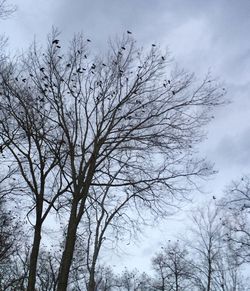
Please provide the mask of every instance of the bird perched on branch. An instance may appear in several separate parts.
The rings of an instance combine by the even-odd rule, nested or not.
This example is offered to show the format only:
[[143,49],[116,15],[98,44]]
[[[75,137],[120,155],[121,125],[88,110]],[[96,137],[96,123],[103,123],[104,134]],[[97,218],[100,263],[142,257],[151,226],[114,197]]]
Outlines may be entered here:
[[60,40],[56,39],[52,41],[52,44],[58,44],[60,42],[58,41]]

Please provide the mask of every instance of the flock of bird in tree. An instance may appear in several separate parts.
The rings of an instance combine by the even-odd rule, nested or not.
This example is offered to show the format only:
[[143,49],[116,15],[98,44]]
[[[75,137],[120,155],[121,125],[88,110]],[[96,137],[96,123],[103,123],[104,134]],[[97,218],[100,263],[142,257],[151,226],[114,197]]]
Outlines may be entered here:
[[[38,69],[43,73],[42,81],[46,81],[49,77],[46,74],[46,68],[42,66]],[[74,75],[79,74],[83,74],[88,69],[85,67],[80,67],[78,68],[77,68],[75,73],[72,74]],[[50,84],[44,83],[44,87],[42,91],[42,93],[46,95],[49,91],[51,92],[50,87],[52,86],[48,85]],[[56,49],[60,49],[61,47],[59,44],[59,39],[55,39],[52,41],[52,45],[54,45]],[[95,74],[96,64],[93,63],[90,67],[90,70],[91,74]],[[18,76],[14,79],[19,82],[19,78],[23,83],[26,83],[27,79],[27,77],[21,77],[21,80]],[[123,55],[122,51],[125,51],[127,47],[121,46],[121,51],[118,51],[118,55],[121,56]],[[170,80],[164,80],[166,81],[162,85],[166,88],[171,83]],[[71,62],[66,64],[66,69],[70,69],[72,66]],[[125,71],[120,68],[118,69],[121,77],[124,72]],[[142,81],[142,77],[137,72],[137,77]],[[165,62],[165,57],[161,55],[161,60]],[[119,65],[118,61],[114,60],[114,65]],[[132,33],[131,31],[127,30],[127,34],[131,35]],[[139,70],[143,68],[141,65],[137,65]],[[31,73],[29,75],[32,79],[35,75]],[[40,98],[40,102],[45,102],[44,98]],[[86,54],[83,54],[84,58],[86,59],[88,58]],[[173,89],[171,94],[175,95],[176,93]],[[61,60],[63,57],[59,55],[57,57]],[[102,63],[102,66],[104,67],[108,66],[104,63]],[[70,94],[74,93],[72,90],[71,91],[66,93]],[[85,40],[89,43],[92,41],[89,39]],[[57,86],[53,81],[52,85],[55,87]],[[79,50],[78,51],[77,50],[78,54],[79,54],[83,53]],[[153,49],[155,46],[156,48],[156,44],[152,44]],[[47,61],[48,65],[51,65],[51,62]],[[66,81],[62,78],[61,79],[61,83],[62,82]],[[76,84],[72,86],[72,87],[76,89]],[[88,89],[93,90],[92,86]],[[136,91],[132,93],[136,94],[138,92]],[[128,79],[126,76],[126,81],[128,81]],[[72,81],[74,81],[73,78]],[[98,82],[101,83],[101,81]]]

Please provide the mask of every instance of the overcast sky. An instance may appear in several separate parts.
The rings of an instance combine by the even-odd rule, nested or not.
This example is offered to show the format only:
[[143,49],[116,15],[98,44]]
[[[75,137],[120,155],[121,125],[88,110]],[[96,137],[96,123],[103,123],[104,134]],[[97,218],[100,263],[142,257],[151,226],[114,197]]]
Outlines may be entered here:
[[[227,97],[232,103],[215,111],[215,119],[208,127],[208,136],[200,148],[201,153],[211,161],[215,163],[215,167],[219,172],[212,181],[206,184],[206,190],[211,191],[220,196],[226,184],[244,174],[250,173],[250,64],[250,0],[98,0],[24,0],[20,1],[16,0],[11,2],[18,6],[17,12],[9,19],[0,21],[0,33],[5,33],[9,38],[10,49],[20,51],[28,47],[35,37],[39,41],[44,42],[53,25],[62,31],[63,39],[68,40],[77,32],[83,32],[87,37],[92,39],[92,43],[100,50],[105,46],[108,38],[123,33],[128,29],[132,31],[139,44],[145,47],[150,46],[153,42],[161,45],[163,49],[168,47],[179,66],[194,72],[200,77],[210,70],[214,76],[220,78],[227,90]],[[123,256],[120,260],[127,265],[147,269],[146,265],[157,247],[161,244],[163,239],[168,239],[174,232],[175,221],[170,220],[161,227],[161,238],[157,232],[148,231],[148,238],[142,241],[139,248],[127,247],[126,251],[130,253],[133,248],[133,256]],[[201,197],[197,200],[210,199],[208,194]]]

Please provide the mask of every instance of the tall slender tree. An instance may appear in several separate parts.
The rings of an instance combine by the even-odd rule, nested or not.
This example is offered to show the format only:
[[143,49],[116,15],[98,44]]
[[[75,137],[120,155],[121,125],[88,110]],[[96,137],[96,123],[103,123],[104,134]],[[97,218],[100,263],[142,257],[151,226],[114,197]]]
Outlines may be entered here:
[[[19,186],[18,191],[19,195],[15,195],[16,202],[20,202],[27,212],[27,217],[31,224],[34,230],[33,242],[31,250],[29,270],[29,279],[28,290],[35,290],[36,270],[41,239],[42,225],[53,206],[56,211],[55,203],[63,192],[64,193],[69,185],[64,186],[59,172],[57,153],[62,145],[54,140],[57,136],[55,125],[50,122],[50,110],[43,106],[43,97],[40,96],[38,88],[31,87],[30,82],[25,75],[20,75],[14,71],[14,67],[10,65],[1,66],[0,72],[1,84],[0,109],[1,107],[0,120],[0,147],[5,163],[14,164],[18,169],[15,179]],[[63,158],[62,152],[60,157]],[[24,74],[28,75],[28,71]]]

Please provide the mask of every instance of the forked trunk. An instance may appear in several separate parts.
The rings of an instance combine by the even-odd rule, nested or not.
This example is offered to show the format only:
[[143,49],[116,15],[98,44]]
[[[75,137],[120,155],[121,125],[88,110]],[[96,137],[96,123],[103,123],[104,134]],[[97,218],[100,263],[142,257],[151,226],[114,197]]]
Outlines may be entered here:
[[36,223],[35,228],[35,230],[33,244],[30,259],[29,269],[28,284],[27,291],[34,291],[35,289],[36,278],[37,264],[40,246],[41,238],[41,221],[40,221]]
[[92,265],[90,272],[89,280],[88,285],[88,289],[86,290],[91,291],[95,291],[96,289],[95,274],[95,270],[96,260]]
[[95,291],[96,290],[95,287],[95,276],[94,272],[91,272],[90,275],[88,287],[88,291]]
[[77,201],[73,201],[67,232],[65,246],[60,265],[60,268],[58,278],[58,282],[57,291],[66,291],[67,289],[68,282],[70,269],[73,257],[76,238],[77,230],[78,223],[76,215],[77,213]]

